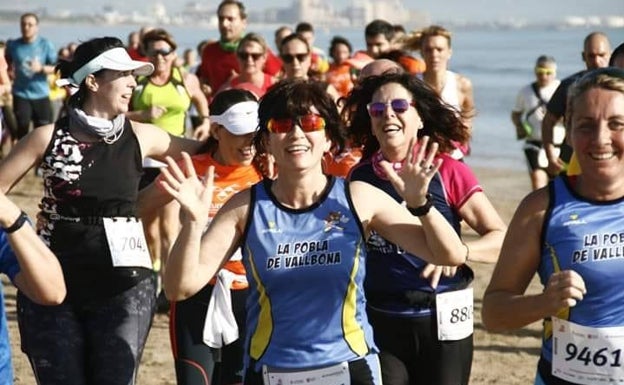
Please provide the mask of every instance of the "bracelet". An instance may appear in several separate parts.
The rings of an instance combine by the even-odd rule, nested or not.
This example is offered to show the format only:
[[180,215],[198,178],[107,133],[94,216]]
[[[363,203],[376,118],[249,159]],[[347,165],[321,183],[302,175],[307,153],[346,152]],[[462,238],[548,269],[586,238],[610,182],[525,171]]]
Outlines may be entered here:
[[23,211],[22,210],[20,214],[13,224],[8,227],[4,228],[4,231],[9,234],[14,232],[20,229],[28,220],[28,215]]
[[431,194],[427,194],[426,197],[426,203],[420,207],[414,208],[407,207],[407,208],[412,215],[417,216],[423,216],[427,214],[430,210],[433,205]]
[[462,242],[462,245],[464,245],[466,249],[466,252],[464,264],[468,262],[470,253],[470,251],[469,247],[466,243]]

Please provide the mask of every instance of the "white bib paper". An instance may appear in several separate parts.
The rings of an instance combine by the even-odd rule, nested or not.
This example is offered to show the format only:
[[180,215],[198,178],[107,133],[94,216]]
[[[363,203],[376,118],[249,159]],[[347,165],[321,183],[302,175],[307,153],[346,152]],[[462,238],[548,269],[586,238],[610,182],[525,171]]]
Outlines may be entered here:
[[112,259],[112,263],[114,267],[142,267],[152,269],[152,264],[144,234],[141,221],[135,218],[117,217],[113,218],[103,218],[104,227]]
[[437,293],[436,298],[438,340],[443,341],[452,341],[464,339],[473,333],[473,288],[466,288],[466,289],[438,294]]
[[310,385],[350,385],[350,380],[349,367],[347,361],[339,364],[324,368],[299,371],[287,371],[280,369],[273,369],[263,365],[263,375],[264,385],[297,385],[301,384]]
[[553,347],[552,374],[557,377],[575,383],[587,385],[607,383],[612,384],[624,384],[624,327],[608,327],[598,328],[582,326],[574,323],[553,317]]

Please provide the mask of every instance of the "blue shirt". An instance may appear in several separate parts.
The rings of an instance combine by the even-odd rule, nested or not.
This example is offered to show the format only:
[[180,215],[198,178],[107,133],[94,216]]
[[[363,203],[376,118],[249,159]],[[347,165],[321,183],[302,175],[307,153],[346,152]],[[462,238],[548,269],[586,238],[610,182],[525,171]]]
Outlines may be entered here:
[[57,54],[51,42],[38,36],[33,42],[29,43],[24,42],[22,38],[8,41],[6,47],[6,54],[7,62],[11,63],[15,73],[12,91],[14,95],[24,99],[31,100],[46,98],[49,96],[50,89],[48,83],[46,74],[42,72],[38,73],[33,73],[30,68],[31,62],[36,59],[43,65],[55,65],[57,61]]
[[[11,349],[9,341],[7,323],[5,314],[4,299],[2,291],[2,286],[0,283],[0,385],[13,385],[13,373],[11,361]],[[6,273],[12,281],[20,270],[18,262],[16,257],[8,242],[6,234],[3,230],[0,230],[0,273]]]

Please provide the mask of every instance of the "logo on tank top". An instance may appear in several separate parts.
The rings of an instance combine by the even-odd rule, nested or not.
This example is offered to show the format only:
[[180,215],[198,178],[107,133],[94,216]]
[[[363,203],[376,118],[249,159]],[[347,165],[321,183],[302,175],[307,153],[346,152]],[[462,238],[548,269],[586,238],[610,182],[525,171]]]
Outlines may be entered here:
[[569,216],[569,220],[563,223],[564,226],[583,225],[588,223],[583,219],[580,219],[579,215],[577,214],[570,214]]
[[341,231],[345,230],[341,225],[346,223],[350,220],[339,212],[331,211],[324,220],[324,232],[328,232],[334,229]]

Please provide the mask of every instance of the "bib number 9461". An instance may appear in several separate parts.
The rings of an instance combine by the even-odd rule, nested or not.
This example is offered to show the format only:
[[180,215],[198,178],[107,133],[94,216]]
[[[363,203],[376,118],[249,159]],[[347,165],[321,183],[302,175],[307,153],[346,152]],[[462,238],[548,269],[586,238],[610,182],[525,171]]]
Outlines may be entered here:
[[553,353],[552,370],[553,375],[570,382],[589,385],[599,383],[624,383],[624,372],[622,352],[624,348],[624,327],[587,327],[553,317],[553,334],[552,349]]

